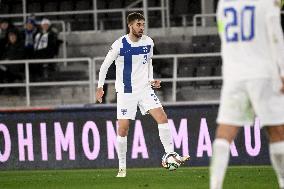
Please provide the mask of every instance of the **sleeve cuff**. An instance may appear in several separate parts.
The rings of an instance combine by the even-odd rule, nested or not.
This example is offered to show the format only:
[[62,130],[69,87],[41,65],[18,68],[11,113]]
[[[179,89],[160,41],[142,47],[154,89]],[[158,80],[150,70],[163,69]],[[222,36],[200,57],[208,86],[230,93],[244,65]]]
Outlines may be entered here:
[[102,83],[98,83],[98,88],[103,88],[104,84]]

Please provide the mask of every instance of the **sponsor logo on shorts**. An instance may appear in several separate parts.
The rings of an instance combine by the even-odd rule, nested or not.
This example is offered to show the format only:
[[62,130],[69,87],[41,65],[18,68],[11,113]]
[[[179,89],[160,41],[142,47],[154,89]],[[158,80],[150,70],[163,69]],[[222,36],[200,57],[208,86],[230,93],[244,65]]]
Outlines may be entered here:
[[121,109],[121,111],[122,115],[126,115],[127,111],[127,109]]

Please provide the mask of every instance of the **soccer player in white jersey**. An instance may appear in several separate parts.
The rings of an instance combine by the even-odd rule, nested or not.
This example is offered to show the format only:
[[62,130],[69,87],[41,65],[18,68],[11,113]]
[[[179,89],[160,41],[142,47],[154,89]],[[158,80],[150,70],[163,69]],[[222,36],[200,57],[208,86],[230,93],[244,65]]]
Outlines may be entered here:
[[284,189],[284,49],[283,34],[280,19],[280,0],[219,0],[217,11],[218,28],[222,43],[223,73],[223,83],[220,106],[217,121],[219,125],[216,132],[216,138],[213,144],[213,155],[211,160],[210,173],[210,189],[221,189],[228,164],[230,152],[230,143],[235,139],[240,127],[248,123],[252,124],[254,115],[258,116],[261,123],[261,127],[266,126],[265,128],[268,134],[270,159],[277,176],[280,189]]
[[[127,142],[127,138],[129,126],[129,120],[135,120],[137,106],[139,107],[142,114],[149,113],[154,118],[158,125],[159,135],[164,148],[165,152],[174,152],[174,147],[172,141],[166,113],[165,113],[159,100],[155,94],[152,88],[160,88],[160,80],[153,80],[153,68],[152,64],[153,48],[154,44],[151,38],[143,34],[144,31],[145,19],[142,14],[134,12],[128,15],[127,22],[129,29],[129,33],[121,37],[113,43],[100,69],[98,86],[96,94],[97,101],[101,102],[103,94],[104,94],[103,87],[107,71],[110,65],[115,61],[116,65],[116,80],[115,84],[117,95],[117,117],[119,126],[118,130],[117,145],[118,149],[119,169],[117,177],[126,177],[126,162]],[[190,157],[183,157],[183,161],[187,160]]]

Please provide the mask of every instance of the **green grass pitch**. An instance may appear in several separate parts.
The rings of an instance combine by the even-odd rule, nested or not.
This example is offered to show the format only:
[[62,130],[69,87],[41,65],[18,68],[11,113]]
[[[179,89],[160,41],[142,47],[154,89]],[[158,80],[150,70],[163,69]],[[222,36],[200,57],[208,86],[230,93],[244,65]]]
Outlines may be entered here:
[[[187,189],[208,189],[208,167],[184,167],[172,172],[161,168],[152,168],[128,169],[126,178],[115,178],[117,171],[116,169],[107,169],[65,170],[20,171],[0,171],[0,189]],[[269,166],[230,166],[227,173],[224,185],[224,189],[278,189],[277,180],[272,168]]]

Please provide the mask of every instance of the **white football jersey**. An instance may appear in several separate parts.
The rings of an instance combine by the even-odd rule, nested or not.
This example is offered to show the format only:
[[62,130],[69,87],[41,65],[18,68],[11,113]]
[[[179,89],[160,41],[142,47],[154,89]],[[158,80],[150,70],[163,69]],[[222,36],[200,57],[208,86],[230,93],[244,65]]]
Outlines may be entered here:
[[132,42],[128,35],[124,35],[114,42],[111,47],[100,70],[100,73],[98,87],[102,87],[103,86],[106,74],[106,71],[112,62],[115,61],[116,67],[116,82],[115,84],[117,92],[128,93],[133,93],[146,88],[146,87],[150,87],[150,83],[153,79],[153,70],[152,63],[151,59],[153,55],[153,48],[154,44],[152,39],[144,34],[138,42]]
[[281,75],[284,76],[284,60],[283,56],[284,52],[283,37],[280,20],[280,0],[219,0],[217,11],[218,29],[222,44],[221,50],[223,61],[223,76],[225,80],[238,80],[256,78],[264,78],[279,77],[279,70],[281,71]]

